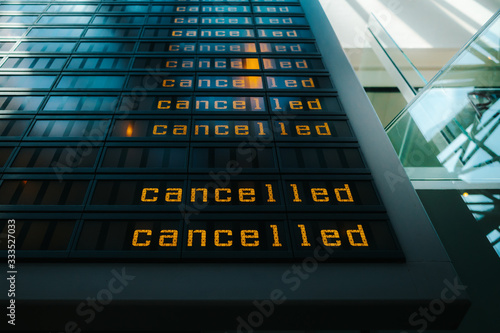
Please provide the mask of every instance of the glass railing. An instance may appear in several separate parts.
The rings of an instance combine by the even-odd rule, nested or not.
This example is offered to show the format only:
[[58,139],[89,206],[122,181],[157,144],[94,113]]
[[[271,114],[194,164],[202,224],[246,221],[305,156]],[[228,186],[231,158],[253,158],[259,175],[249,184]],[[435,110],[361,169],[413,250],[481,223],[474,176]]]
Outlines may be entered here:
[[488,22],[458,54],[455,58],[450,61],[387,128],[389,136],[403,164],[412,180],[452,180],[468,184],[486,183],[489,187],[500,188],[500,23],[499,12]]
[[369,20],[368,29],[371,34],[384,53],[385,57],[393,64],[395,69],[411,90],[416,94],[418,89],[426,85],[427,81],[405,53],[398,45],[373,13],[372,13]]

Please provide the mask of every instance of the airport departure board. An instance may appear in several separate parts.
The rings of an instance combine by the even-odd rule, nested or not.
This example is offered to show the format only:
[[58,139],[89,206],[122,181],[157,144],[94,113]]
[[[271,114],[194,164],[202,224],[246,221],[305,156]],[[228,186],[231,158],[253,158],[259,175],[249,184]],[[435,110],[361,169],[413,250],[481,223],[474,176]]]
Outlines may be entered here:
[[26,24],[26,32],[0,44],[0,192],[1,232],[7,235],[10,221],[14,219],[18,258],[171,260],[175,261],[253,260],[264,261],[299,260],[317,254],[334,261],[384,261],[403,260],[403,255],[350,123],[329,73],[299,2],[290,0],[180,0],[172,1],[141,1],[139,6],[102,1],[83,14],[89,20],[76,19],[68,27],[66,14],[49,6],[34,23]]

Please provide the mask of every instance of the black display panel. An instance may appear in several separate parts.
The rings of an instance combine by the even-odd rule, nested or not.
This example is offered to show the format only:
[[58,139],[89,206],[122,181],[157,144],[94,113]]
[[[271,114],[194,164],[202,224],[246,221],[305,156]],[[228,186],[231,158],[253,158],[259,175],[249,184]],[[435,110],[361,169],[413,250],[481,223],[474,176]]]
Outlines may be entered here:
[[235,171],[242,172],[246,170],[250,170],[254,172],[277,172],[277,164],[273,148],[268,146],[258,147],[253,147],[249,145],[234,145],[222,147],[218,146],[202,147],[193,147],[191,151],[190,168],[190,172],[213,170],[226,170],[229,168],[235,169]]
[[123,140],[127,139],[144,138],[159,140],[187,140],[189,137],[189,121],[181,119],[171,120],[163,119],[165,120],[153,120],[132,119],[128,120],[118,120],[116,121],[110,134],[110,139],[119,139]]
[[124,95],[117,112],[126,113],[138,112],[136,113],[153,112],[158,114],[185,113],[189,113],[192,106],[192,99],[190,96],[168,95],[156,95],[158,96],[150,95],[146,96],[130,95]]
[[259,29],[257,30],[259,38],[263,38],[270,39],[268,38],[279,39],[309,39],[313,38],[312,32],[307,29]]
[[289,59],[281,58],[263,58],[263,68],[270,71],[275,70],[301,70],[305,71],[316,70],[324,70],[325,68],[321,60],[320,59],[300,58],[293,58]]
[[217,90],[236,89],[258,89],[263,90],[263,80],[261,76],[199,76],[197,83],[197,90],[213,89]]
[[231,43],[219,42],[199,42],[197,50],[198,54],[204,54],[202,53],[213,54],[240,54],[238,53],[247,54],[252,54],[257,52],[257,47],[255,43],[249,42],[244,43],[238,42]]
[[286,6],[282,5],[270,6],[266,6],[254,5],[253,7],[254,13],[261,14],[259,13],[274,14],[303,13],[302,7],[298,6]]
[[398,259],[398,245],[394,240],[394,235],[387,220],[367,220],[363,219],[355,220],[339,220],[335,219],[325,220],[319,220],[314,219],[292,219],[289,224],[294,252],[297,257],[307,258],[316,255],[325,255],[330,256],[336,259],[350,260],[367,258],[374,259],[382,257]]
[[171,172],[179,172],[186,171],[186,163],[187,147],[169,147],[161,146],[145,147],[133,146],[131,147],[108,147],[105,152],[101,165],[101,170],[106,169],[111,170],[115,168],[126,169],[146,169],[150,171],[156,170],[159,171],[163,170]]
[[267,76],[267,83],[268,89],[279,90],[300,90],[305,91],[310,90],[333,89],[333,85],[329,77],[325,76]]
[[191,137],[193,141],[204,141],[209,140],[213,141],[230,140],[234,141],[249,140],[263,140],[268,141],[274,136],[270,125],[267,120],[200,120],[197,119],[193,121],[193,127]]
[[[69,248],[71,238],[77,221],[71,220],[33,220],[17,219],[15,222],[15,243],[17,251],[57,251],[64,255]],[[8,234],[8,221],[0,221],[0,227],[1,233],[7,235]],[[0,242],[0,250],[7,250],[8,241]],[[42,253],[38,256],[46,255]]]
[[31,120],[25,119],[10,119],[6,118],[2,119],[0,117],[0,137],[4,140],[10,137],[20,137],[24,133],[28,126]]
[[239,6],[223,5],[202,5],[201,8],[201,13],[250,13],[251,11],[250,6],[238,5]]
[[285,119],[281,120],[275,120],[273,123],[273,130],[276,141],[295,141],[299,142],[304,141],[339,141],[346,138],[352,138],[353,135],[346,121],[340,121],[328,120],[324,121],[320,120],[290,120]]
[[95,166],[99,150],[99,147],[93,146],[88,146],[84,148],[76,146],[56,147],[21,147],[10,166],[12,168],[50,168],[54,169],[61,168],[66,168],[70,169],[77,168],[91,168]]
[[334,97],[303,96],[295,97],[270,96],[269,101],[270,107],[273,112],[286,114],[305,113],[303,114],[320,113],[342,114],[343,113],[338,100]]
[[163,181],[147,180],[132,180],[125,179],[121,180],[97,180],[95,184],[95,188],[91,197],[90,206],[160,206],[169,207],[175,210],[179,204],[184,203],[185,191],[185,181],[181,180],[167,180]]
[[82,205],[86,194],[89,181],[83,180],[65,180],[61,181],[55,180],[12,180],[3,180],[0,186],[0,205],[16,206],[16,210],[22,210],[21,206],[44,205],[42,206],[70,205],[77,206]]
[[0,168],[2,168],[6,163],[14,148],[12,147],[8,147],[0,146]]
[[87,112],[85,113],[96,112],[100,113],[107,112],[112,112],[115,110],[118,100],[118,96],[71,96],[66,95],[62,96],[50,96],[42,111],[44,112],[70,112],[74,113],[81,112]]
[[[371,180],[354,180],[346,178],[334,179],[330,180],[326,179],[305,180],[299,179],[288,179],[283,182],[287,199],[287,205],[289,209],[294,211],[322,209],[328,211],[354,211],[358,210],[363,211],[382,211],[381,202],[376,192],[373,184]],[[322,177],[327,179],[327,176]]]
[[89,119],[85,120],[71,119],[64,119],[59,120],[37,120],[31,129],[28,135],[29,139],[41,138],[62,139],[60,138],[75,139],[85,138],[88,140],[100,140],[104,138],[107,132],[109,124],[109,120],[105,119]]
[[330,173],[350,173],[363,172],[366,167],[362,159],[361,154],[358,148],[340,148],[335,146],[319,145],[316,144],[298,147],[280,145],[278,149],[278,154],[283,171],[292,172],[300,171]]
[[163,76],[141,75],[132,75],[129,80],[127,87],[128,89],[133,90],[146,86],[150,89],[156,89],[164,91],[180,90],[185,91],[189,91],[194,89],[195,84],[195,80],[193,76],[183,76],[167,75]]
[[172,261],[269,261],[298,260],[327,251],[331,260],[399,261],[403,257],[364,157],[330,74],[298,0],[175,0],[73,5],[53,4],[40,8],[41,14],[7,18],[25,27],[14,27],[8,41],[0,45],[3,56],[0,109],[0,212],[17,220],[18,256],[78,259],[148,259]]
[[[152,252],[160,252],[162,258],[179,258],[182,244],[179,240],[182,236],[182,225],[181,221],[137,221],[107,220],[86,220],[84,222],[76,248],[77,255],[84,255],[85,252],[111,252],[113,256],[121,256],[115,252],[122,252],[122,256],[132,252],[134,256],[150,256]],[[94,235],[100,235],[98,238]]]
[[202,113],[207,112],[215,113],[216,112],[224,112],[222,113],[233,112],[239,113],[243,112],[260,113],[265,113],[267,110],[265,101],[263,97],[252,97],[224,96],[210,97],[212,96],[197,96],[195,102],[194,111]]
[[288,233],[284,221],[245,221],[240,220],[222,221],[193,221],[184,229],[183,239],[182,258],[196,258],[203,257],[210,258],[213,254],[225,258],[263,258],[268,259],[287,258],[291,257],[291,247],[287,235]]
[[314,54],[318,54],[319,52],[315,43],[265,43],[261,42],[259,45],[260,52],[263,53],[282,54],[287,55]]
[[32,111],[36,111],[43,100],[43,96],[0,96],[0,113],[11,111],[23,111],[27,112]]
[[294,17],[290,16],[286,17],[272,16],[258,16],[254,18],[257,25],[307,25],[307,20],[303,17]]

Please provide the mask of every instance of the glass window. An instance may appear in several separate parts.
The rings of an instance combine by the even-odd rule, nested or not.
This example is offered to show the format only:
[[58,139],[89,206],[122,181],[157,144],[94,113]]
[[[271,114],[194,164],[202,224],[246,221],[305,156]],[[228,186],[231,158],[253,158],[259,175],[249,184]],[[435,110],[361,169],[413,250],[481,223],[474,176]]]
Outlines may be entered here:
[[172,170],[186,169],[187,152],[187,148],[183,147],[108,147],[104,156],[101,168],[162,168]]
[[79,76],[63,75],[56,88],[59,89],[120,89],[123,85],[125,80],[125,76]]
[[7,89],[50,89],[56,78],[54,75],[50,76],[28,75],[0,75],[0,88]]
[[4,166],[8,159],[14,148],[12,147],[8,147],[0,146],[0,168],[4,167]]
[[7,52],[11,50],[11,49],[15,44],[15,42],[0,42],[0,52]]
[[72,147],[68,146],[64,147],[22,147],[19,151],[11,165],[14,168],[53,168],[54,172],[58,174],[58,170],[65,172],[67,168],[91,168],[95,165],[95,161],[100,147],[85,145],[85,147]]
[[42,96],[0,96],[0,111],[36,111],[41,103],[44,97]]
[[[73,231],[76,221],[56,220],[24,220],[16,219],[16,233],[15,231],[16,247],[17,250],[34,251],[42,250],[55,251],[63,251],[67,250]],[[7,235],[7,222],[5,222],[5,227],[0,226],[0,230]],[[0,245],[1,250],[7,250],[7,242],[3,242]]]
[[55,58],[25,57],[9,57],[2,66],[2,68],[17,69],[61,69],[64,65],[67,59],[65,58]]
[[149,11],[148,10],[148,6],[146,5],[104,5],[98,10],[101,12],[135,12],[140,13]]
[[84,53],[82,52],[89,53],[93,52],[96,53],[127,52],[131,52],[134,50],[135,42],[81,42],[77,49],[76,53],[77,52]]
[[120,28],[89,28],[85,34],[85,37],[90,38],[127,38],[138,37],[140,29]]
[[51,15],[43,15],[37,23],[38,24],[52,24],[56,25],[67,24],[72,25],[83,24],[87,24],[89,23],[92,16],[72,15],[57,15],[59,16]]
[[71,137],[85,137],[91,139],[100,140],[106,135],[109,122],[108,120],[37,120],[34,126],[28,135],[30,138],[39,137],[53,138],[64,137],[70,138]]
[[145,20],[145,16],[96,16],[93,21],[92,24],[108,25],[121,24],[143,24]]
[[26,119],[0,119],[0,138],[9,137],[18,137],[22,135],[27,128],[30,122],[30,120]]
[[46,6],[45,4],[1,4],[0,7],[0,11],[3,12],[40,12],[44,10]]
[[15,52],[26,52],[37,53],[41,52],[60,53],[70,53],[73,49],[76,43],[74,42],[64,42],[21,42],[19,46],[16,48]]
[[218,168],[222,169],[231,168],[235,169],[242,168],[246,169],[253,168],[263,169],[276,167],[273,150],[274,149],[261,147],[256,148],[248,144],[245,148],[244,144],[240,147],[196,147],[192,148],[192,155],[190,161],[190,169],[199,169]]
[[31,24],[36,20],[37,16],[21,15],[14,15],[10,16],[4,15],[0,15],[0,23],[3,24]]
[[55,5],[51,5],[47,11],[50,12],[69,12],[73,13],[78,12],[93,12],[97,9],[98,5],[73,5],[53,4]]
[[27,37],[44,38],[75,38],[80,37],[84,29],[78,28],[34,28],[28,33]]
[[73,58],[68,65],[68,69],[80,70],[84,69],[89,70],[110,70],[127,69],[130,62],[130,58]]
[[90,111],[111,112],[115,110],[116,105],[118,98],[117,96],[51,96],[45,106],[43,111],[71,111],[75,112],[86,111]]
[[360,152],[357,148],[336,148],[314,147],[279,147],[280,164],[282,169],[302,169],[305,171],[313,169],[337,169],[360,168],[364,168],[365,166],[362,160]]
[[0,37],[19,37],[23,35],[27,30],[27,28],[0,28]]
[[88,187],[89,181],[47,180],[4,180],[0,187],[0,205],[82,205]]

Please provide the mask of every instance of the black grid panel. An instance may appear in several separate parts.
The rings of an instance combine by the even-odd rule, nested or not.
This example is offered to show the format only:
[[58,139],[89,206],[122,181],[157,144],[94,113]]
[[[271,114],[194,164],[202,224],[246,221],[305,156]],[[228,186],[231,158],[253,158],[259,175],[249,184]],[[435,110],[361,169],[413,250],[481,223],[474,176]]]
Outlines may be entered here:
[[298,0],[246,0],[106,1],[3,1],[0,5],[0,188],[1,231],[6,232],[8,218],[18,221],[16,232],[21,258],[115,258],[169,260],[293,260],[326,251],[333,260],[401,260],[402,254],[354,134]]

